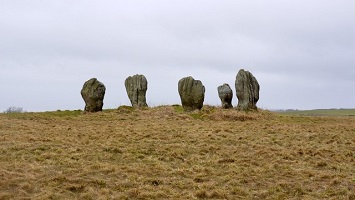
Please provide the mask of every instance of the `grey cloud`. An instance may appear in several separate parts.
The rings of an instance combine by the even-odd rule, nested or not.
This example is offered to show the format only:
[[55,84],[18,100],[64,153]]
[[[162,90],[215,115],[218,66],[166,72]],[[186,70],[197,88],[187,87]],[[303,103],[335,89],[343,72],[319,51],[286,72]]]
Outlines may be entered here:
[[[184,76],[192,75],[197,79],[201,79],[206,86],[206,102],[213,104],[220,104],[215,88],[224,82],[234,85],[235,76],[240,67],[251,71],[261,83],[261,93],[260,106],[268,108],[291,108],[350,107],[355,98],[349,91],[354,88],[355,58],[352,54],[355,50],[355,26],[353,22],[355,3],[346,0],[334,1],[261,1],[207,0],[185,1],[161,0],[145,1],[141,0],[121,1],[58,1],[9,1],[5,0],[0,3],[0,25],[3,29],[0,33],[0,68],[2,72],[0,78],[7,84],[0,87],[8,93],[0,109],[5,110],[10,103],[16,103],[35,110],[65,108],[82,108],[81,96],[74,96],[86,80],[92,77],[96,77],[107,85],[108,91],[105,99],[107,108],[129,103],[124,90],[123,82],[126,77],[138,73],[144,73],[148,79],[149,85],[147,96],[151,104],[179,103],[176,82]],[[41,103],[35,105],[21,99],[19,94],[41,96]],[[56,94],[48,92],[50,87],[55,87],[59,90]],[[322,104],[317,104],[317,95],[325,98]],[[345,95],[342,99],[333,97]],[[329,89],[333,95],[328,97]],[[62,100],[55,104],[57,98]]]

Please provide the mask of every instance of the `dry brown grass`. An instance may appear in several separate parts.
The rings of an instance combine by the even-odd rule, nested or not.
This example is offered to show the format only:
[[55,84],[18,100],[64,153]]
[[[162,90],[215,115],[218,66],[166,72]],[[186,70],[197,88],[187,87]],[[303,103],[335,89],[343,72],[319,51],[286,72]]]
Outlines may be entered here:
[[281,116],[265,111],[245,113],[206,106],[201,112],[183,113],[180,106],[162,106],[156,108],[137,110],[127,107],[91,114],[84,114],[79,111],[38,113],[0,114],[0,199],[355,199],[355,117],[307,117]]

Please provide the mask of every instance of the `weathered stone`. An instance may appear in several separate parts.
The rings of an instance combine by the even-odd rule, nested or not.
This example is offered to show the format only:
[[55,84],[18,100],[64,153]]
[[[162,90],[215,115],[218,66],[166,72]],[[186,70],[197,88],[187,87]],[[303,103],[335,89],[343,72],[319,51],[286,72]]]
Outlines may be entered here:
[[200,80],[195,80],[190,76],[188,77],[182,78],[178,83],[178,90],[184,110],[187,111],[200,110],[203,106],[205,92],[205,88]]
[[84,99],[86,105],[84,110],[88,112],[95,112],[102,111],[104,97],[106,88],[105,87],[103,83],[99,82],[96,78],[92,78],[84,83],[83,87],[81,91],[82,98]]
[[232,101],[233,96],[233,92],[229,85],[225,83],[217,88],[218,90],[219,98],[221,99],[222,107],[222,108],[226,109],[233,108]]
[[259,99],[259,93],[260,87],[257,80],[256,79],[249,71],[244,71],[244,69],[241,69],[238,73],[236,77],[235,85],[237,98],[238,98],[238,102],[237,109],[240,110],[256,110],[257,108],[256,104]]
[[130,76],[125,80],[125,85],[127,93],[128,96],[133,107],[141,108],[142,107],[146,107],[148,106],[146,102],[146,92],[148,87],[148,83],[146,78],[144,75],[140,75],[136,74],[138,75]]

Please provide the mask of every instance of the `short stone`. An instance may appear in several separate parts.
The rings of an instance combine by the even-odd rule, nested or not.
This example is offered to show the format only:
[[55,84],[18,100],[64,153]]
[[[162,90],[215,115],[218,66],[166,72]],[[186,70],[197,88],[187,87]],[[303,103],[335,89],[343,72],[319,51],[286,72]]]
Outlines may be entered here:
[[226,109],[233,108],[232,101],[233,96],[233,92],[229,85],[225,83],[217,88],[218,90],[219,98],[221,99],[222,107],[222,108]]

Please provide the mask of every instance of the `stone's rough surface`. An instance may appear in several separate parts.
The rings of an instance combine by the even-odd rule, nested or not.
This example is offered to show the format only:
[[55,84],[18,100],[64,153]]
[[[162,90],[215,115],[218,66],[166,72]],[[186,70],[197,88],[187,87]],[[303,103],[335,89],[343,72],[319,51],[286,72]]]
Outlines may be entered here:
[[257,80],[256,79],[249,71],[244,71],[242,68],[238,73],[236,77],[235,85],[237,98],[238,98],[238,102],[237,109],[240,110],[255,110],[257,109],[256,104],[259,99],[259,93],[260,87]]
[[81,91],[82,98],[84,99],[86,105],[84,110],[88,112],[95,112],[102,111],[104,97],[106,88],[105,87],[103,83],[99,82],[96,78],[92,78],[84,83],[83,87]]
[[200,110],[203,106],[205,92],[205,88],[200,80],[195,80],[190,76],[188,77],[182,78],[178,83],[178,90],[184,110],[187,111]]
[[217,88],[218,90],[219,97],[221,100],[222,104],[222,108],[226,109],[233,108],[232,104],[233,92],[229,85],[225,83]]
[[125,85],[127,93],[133,107],[137,107],[139,108],[148,106],[146,102],[146,92],[148,87],[148,83],[146,77],[143,75],[137,75],[139,74],[132,76],[128,77],[125,81]]

